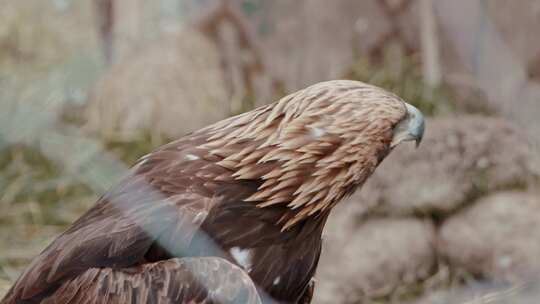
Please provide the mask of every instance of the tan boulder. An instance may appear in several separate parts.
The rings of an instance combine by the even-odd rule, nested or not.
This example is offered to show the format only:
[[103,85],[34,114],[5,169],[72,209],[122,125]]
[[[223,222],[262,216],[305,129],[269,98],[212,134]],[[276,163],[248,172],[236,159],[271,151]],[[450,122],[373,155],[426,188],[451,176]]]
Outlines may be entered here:
[[323,251],[317,274],[316,292],[314,303],[358,303],[364,299],[390,295],[398,289],[407,286],[414,285],[430,276],[435,269],[436,259],[433,245],[434,235],[434,229],[431,223],[411,218],[399,219],[375,219],[369,220],[357,227],[350,227],[355,224],[346,210],[330,219],[323,247]]
[[464,286],[458,286],[448,289],[431,291],[416,300],[406,303],[409,304],[499,304],[537,304],[540,297],[540,284],[537,282],[522,284],[507,284],[479,282],[475,282]]
[[402,145],[390,154],[354,199],[362,203],[364,209],[371,209],[378,213],[389,214],[448,214],[469,203],[475,198],[492,191],[502,189],[523,188],[532,180],[536,173],[532,171],[533,154],[527,140],[517,128],[503,119],[471,115],[467,116],[440,118],[434,118],[427,121],[425,138],[418,150],[411,146]]
[[438,249],[440,254],[448,259],[449,264],[454,268],[463,268],[467,271],[481,276],[498,280],[513,280],[526,279],[536,276],[540,273],[540,204],[540,197],[539,193],[514,192],[501,192],[481,199],[471,207],[451,217],[441,226],[438,238]]
[[151,44],[112,66],[99,81],[93,92],[88,109],[88,128],[108,136],[119,136],[123,138],[129,138],[148,130],[174,138],[224,118],[229,114],[229,106],[219,62],[219,56],[213,44],[201,35],[191,31],[182,31],[164,35],[156,42]]

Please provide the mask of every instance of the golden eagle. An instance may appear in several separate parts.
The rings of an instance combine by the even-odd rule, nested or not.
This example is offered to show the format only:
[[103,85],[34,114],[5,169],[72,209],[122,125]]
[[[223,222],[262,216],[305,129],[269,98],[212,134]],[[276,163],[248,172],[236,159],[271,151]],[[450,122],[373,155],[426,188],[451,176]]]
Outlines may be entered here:
[[95,205],[37,256],[0,303],[309,303],[313,288],[312,281],[320,257],[322,229],[332,207],[363,184],[389,152],[400,142],[410,140],[421,141],[424,129],[422,113],[395,95],[373,86],[355,81],[338,80],[320,83],[287,96],[276,102],[214,124],[161,147],[140,159],[121,182],[101,197]]

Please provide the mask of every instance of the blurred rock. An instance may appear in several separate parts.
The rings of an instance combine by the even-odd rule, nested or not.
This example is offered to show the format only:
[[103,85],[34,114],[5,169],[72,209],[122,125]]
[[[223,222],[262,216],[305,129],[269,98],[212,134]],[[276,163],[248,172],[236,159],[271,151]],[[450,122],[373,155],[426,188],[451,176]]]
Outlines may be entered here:
[[[446,33],[452,43],[452,48],[457,51],[462,62],[471,75],[474,82],[485,94],[490,104],[501,114],[512,119],[532,138],[540,144],[540,128],[538,100],[540,99],[540,85],[530,80],[527,74],[528,68],[526,64],[530,59],[519,56],[509,42],[519,42],[500,33],[500,24],[491,20],[486,1],[478,0],[456,0],[451,2],[447,1],[438,1],[435,6],[441,27]],[[522,20],[532,17],[537,14],[522,15],[516,9],[510,19],[514,25],[509,29],[511,33],[515,33],[519,25],[523,26]],[[526,7],[521,7],[521,11],[534,11],[533,6],[528,3]],[[526,43],[525,48],[531,50],[533,54],[537,53],[537,48],[531,48],[532,44]],[[506,10],[499,6],[502,13]],[[470,30],[476,27],[478,31]],[[527,36],[522,36],[525,42]],[[477,20],[483,20],[480,24]]]
[[[510,6],[512,5],[509,1],[501,0],[492,0],[484,3],[489,14],[493,17],[493,21],[509,46],[517,57],[523,59],[523,61],[529,61],[537,56],[540,48],[540,39],[531,39],[526,30],[540,27],[540,2],[514,2],[515,6]],[[508,13],[510,8],[512,11],[512,17]]]
[[[92,1],[74,1],[65,6],[54,5],[61,1],[48,1],[34,0],[20,1],[0,0],[0,60],[0,72],[15,78],[23,71],[16,68],[21,65],[28,69],[31,76],[41,73],[44,68],[48,68],[64,62],[68,59],[81,55],[83,48],[86,56],[93,54],[97,44],[94,28],[94,17],[92,13]],[[35,78],[23,79],[29,82]]]
[[343,73],[349,69],[354,60],[355,52],[369,53],[372,49],[382,44],[385,35],[392,30],[391,23],[396,22],[404,34],[404,38],[409,45],[416,45],[417,38],[415,25],[418,19],[414,11],[415,4],[407,6],[405,10],[399,13],[400,18],[388,19],[382,10],[378,0],[357,1],[353,0],[336,0],[332,1],[320,0],[297,1],[275,0],[268,5],[258,18],[260,23],[269,27],[268,33],[263,40],[264,47],[268,52],[272,74],[283,80],[287,87],[287,91],[294,91],[316,82],[343,77]]
[[[282,0],[275,0],[264,4],[263,8],[252,17],[265,32],[264,48],[269,50],[272,72],[285,82],[291,92],[308,84],[337,77],[352,64],[356,52],[371,54],[381,43],[390,44],[387,38],[394,24],[402,34],[400,42],[415,51],[420,51],[418,1],[414,1],[394,15],[389,17],[383,8],[382,0],[336,0],[332,1],[318,0],[292,1]],[[530,39],[533,29],[540,25],[540,4],[529,1],[518,1],[492,0],[483,4],[488,16],[500,32],[502,38],[520,60],[526,63],[537,56],[540,45],[540,39]],[[461,86],[476,85],[474,79],[469,79],[470,71],[460,64],[460,59],[453,49],[444,29],[440,27],[441,59],[446,72],[445,77],[458,78]],[[470,25],[473,34],[483,30],[484,22],[476,22]],[[388,0],[392,10],[396,8],[405,1]]]
[[540,284],[533,282],[525,284],[501,284],[476,282],[463,286],[456,287],[446,290],[441,290],[431,291],[419,299],[406,303],[411,304],[484,304],[488,303],[493,304],[512,304],[516,303],[523,304],[537,304],[540,297]]
[[406,301],[391,302],[389,303],[416,304],[516,304],[537,304],[540,297],[540,281],[538,277],[513,283],[487,280],[468,280],[464,283],[452,282],[450,287],[444,288],[425,289],[423,294],[413,299]]
[[138,134],[144,129],[171,137],[178,137],[188,132],[224,118],[229,114],[228,100],[219,61],[219,55],[214,46],[202,36],[194,32],[181,31],[165,35],[154,43],[142,49],[138,53],[115,64],[102,78],[93,91],[93,97],[88,107],[88,128],[108,136],[119,136],[126,139]]
[[409,145],[401,145],[387,158],[354,199],[362,202],[362,213],[371,208],[375,212],[385,214],[424,214],[435,213],[444,215],[454,211],[478,197],[491,191],[500,189],[523,188],[529,183],[535,174],[530,168],[533,161],[533,155],[527,140],[519,130],[504,120],[497,118],[477,116],[462,116],[449,118],[435,118],[427,121],[425,138],[418,150]]
[[502,192],[482,198],[470,208],[453,216],[443,223],[439,234],[438,247],[439,253],[447,258],[451,266],[455,268],[463,268],[467,271],[484,277],[512,281],[519,279],[527,279],[538,274],[540,270],[540,241],[540,196],[536,193],[514,192]]
[[430,276],[435,268],[436,259],[433,245],[434,229],[431,223],[410,218],[400,219],[372,219],[355,228],[350,226],[353,222],[349,213],[346,208],[334,213],[329,222],[321,259],[317,273],[318,280],[315,289],[315,303],[358,303],[364,299],[386,296],[405,286],[414,286],[424,279]]

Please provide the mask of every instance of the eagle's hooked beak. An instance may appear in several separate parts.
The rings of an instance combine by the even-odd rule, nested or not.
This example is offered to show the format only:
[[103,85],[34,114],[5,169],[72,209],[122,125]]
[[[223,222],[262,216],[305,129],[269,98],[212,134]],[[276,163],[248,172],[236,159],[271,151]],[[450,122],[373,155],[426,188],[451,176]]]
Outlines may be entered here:
[[425,126],[424,118],[422,113],[418,109],[411,105],[405,102],[405,104],[407,111],[406,117],[399,122],[394,129],[392,143],[391,141],[390,147],[393,148],[403,141],[416,141],[416,147],[418,147],[423,137]]

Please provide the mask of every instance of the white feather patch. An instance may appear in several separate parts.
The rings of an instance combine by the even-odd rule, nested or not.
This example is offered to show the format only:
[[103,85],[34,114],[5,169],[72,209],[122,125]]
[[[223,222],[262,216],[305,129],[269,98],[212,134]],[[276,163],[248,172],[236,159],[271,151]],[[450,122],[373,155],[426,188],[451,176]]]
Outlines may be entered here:
[[310,135],[315,138],[318,138],[326,134],[326,132],[323,128],[315,127],[311,127],[310,130]]
[[196,155],[192,154],[188,154],[184,157],[188,160],[191,161],[197,160],[200,158]]
[[251,251],[248,249],[242,249],[239,247],[233,247],[230,249],[230,253],[232,256],[240,266],[242,266],[245,270],[249,272],[251,269],[252,264],[251,257]]

